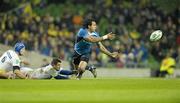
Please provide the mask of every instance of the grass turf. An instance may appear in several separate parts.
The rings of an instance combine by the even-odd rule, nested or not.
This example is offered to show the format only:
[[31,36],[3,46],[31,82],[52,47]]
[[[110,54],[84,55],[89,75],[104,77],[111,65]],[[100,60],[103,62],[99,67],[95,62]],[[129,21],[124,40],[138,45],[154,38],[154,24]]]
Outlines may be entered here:
[[151,78],[121,78],[119,79],[93,79],[71,80],[0,80],[0,103],[56,103],[60,103],[64,102],[71,103],[113,103],[149,103],[180,103],[180,79],[173,79]]

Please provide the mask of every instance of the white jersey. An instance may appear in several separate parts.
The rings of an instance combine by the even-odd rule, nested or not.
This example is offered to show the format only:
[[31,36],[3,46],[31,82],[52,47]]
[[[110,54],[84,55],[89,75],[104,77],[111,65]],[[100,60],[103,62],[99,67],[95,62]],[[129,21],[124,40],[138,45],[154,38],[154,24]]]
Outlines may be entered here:
[[31,76],[32,78],[43,79],[49,79],[49,78],[57,76],[59,73],[59,69],[58,71],[53,68],[52,65],[48,64],[50,65],[40,68],[36,69],[32,72]]
[[15,51],[11,50],[9,50],[5,52],[0,58],[0,70],[4,70],[6,72],[13,71],[13,66],[17,66],[20,67],[20,63],[21,61],[18,55]]

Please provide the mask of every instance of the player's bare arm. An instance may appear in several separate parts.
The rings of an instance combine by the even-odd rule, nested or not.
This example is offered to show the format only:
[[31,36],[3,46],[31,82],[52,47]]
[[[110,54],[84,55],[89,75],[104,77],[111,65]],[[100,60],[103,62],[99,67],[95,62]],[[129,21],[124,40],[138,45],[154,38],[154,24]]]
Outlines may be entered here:
[[101,37],[95,37],[90,35],[86,38],[85,39],[86,41],[93,42],[99,42],[104,40],[109,39],[111,40],[115,38],[115,34],[114,34],[111,32]]
[[98,42],[98,45],[101,51],[111,57],[116,58],[117,58],[119,54],[117,53],[119,52],[112,52],[114,53],[109,52],[101,42]]
[[30,63],[28,61],[22,60],[21,59],[21,63],[25,64],[23,65],[28,65],[29,67]]
[[20,78],[22,79],[26,79],[27,77],[20,71],[19,67],[15,66],[12,68],[14,69],[14,73]]

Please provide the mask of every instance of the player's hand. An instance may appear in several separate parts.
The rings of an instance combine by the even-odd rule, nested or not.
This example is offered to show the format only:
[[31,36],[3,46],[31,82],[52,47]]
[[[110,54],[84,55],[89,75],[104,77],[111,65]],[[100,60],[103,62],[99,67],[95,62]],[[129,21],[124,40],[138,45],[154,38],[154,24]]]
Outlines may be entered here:
[[15,79],[15,74],[13,73],[9,73],[8,75],[8,79]]
[[120,57],[119,56],[119,53],[117,52],[113,52],[111,55],[111,57],[116,58]]
[[107,34],[109,40],[110,39],[111,40],[115,38],[115,34],[114,34],[111,32]]

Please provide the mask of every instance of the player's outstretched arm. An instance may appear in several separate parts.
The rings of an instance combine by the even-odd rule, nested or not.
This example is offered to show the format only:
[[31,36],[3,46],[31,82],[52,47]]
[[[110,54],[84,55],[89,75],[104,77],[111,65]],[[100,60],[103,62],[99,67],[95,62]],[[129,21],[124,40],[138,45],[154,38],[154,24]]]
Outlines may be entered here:
[[115,34],[114,34],[111,32],[101,37],[95,37],[91,35],[90,35],[86,38],[85,39],[86,41],[93,42],[99,42],[104,40],[109,39],[111,40],[115,38]]
[[[107,35],[108,37],[108,39],[113,40],[115,38],[115,34],[111,32],[107,34],[105,36]],[[103,37],[104,37],[104,36],[103,35]]]
[[28,65],[29,67],[30,63],[28,61],[22,60],[21,59],[21,63],[25,64],[23,65]]
[[120,55],[119,54],[118,52],[112,52],[114,53],[109,52],[101,42],[99,42],[98,45],[101,51],[111,57],[116,58]]

